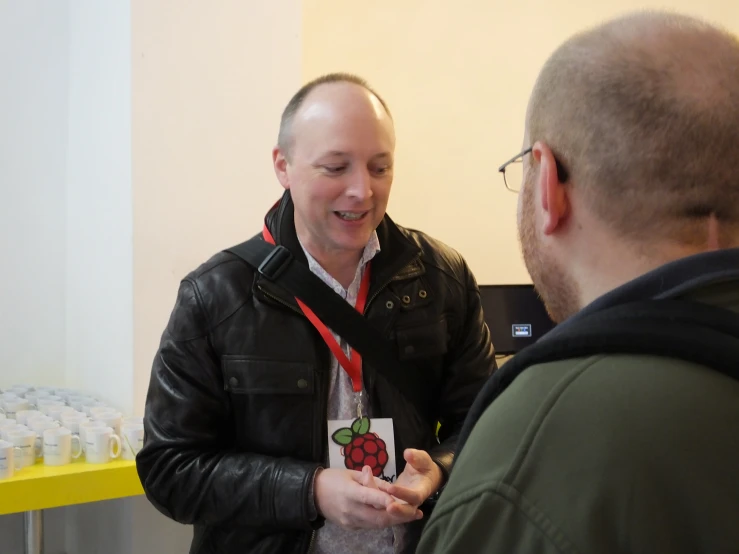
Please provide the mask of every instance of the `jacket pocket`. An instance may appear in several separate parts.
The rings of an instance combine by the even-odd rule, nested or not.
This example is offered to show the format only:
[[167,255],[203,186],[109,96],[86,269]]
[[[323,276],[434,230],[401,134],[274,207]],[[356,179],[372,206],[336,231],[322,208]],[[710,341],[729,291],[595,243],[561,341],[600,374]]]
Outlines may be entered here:
[[436,321],[404,327],[397,327],[396,336],[399,360],[415,360],[442,356],[448,352],[448,335],[446,318],[442,317]]
[[222,367],[225,390],[233,394],[313,394],[315,386],[313,369],[311,364],[301,362],[269,360],[226,355],[222,357]]
[[240,450],[278,457],[287,456],[304,460],[313,460],[314,444],[316,439],[315,416],[317,409],[319,387],[312,363],[266,359],[240,355],[224,355],[221,360],[224,387],[229,397],[234,427],[235,446]]

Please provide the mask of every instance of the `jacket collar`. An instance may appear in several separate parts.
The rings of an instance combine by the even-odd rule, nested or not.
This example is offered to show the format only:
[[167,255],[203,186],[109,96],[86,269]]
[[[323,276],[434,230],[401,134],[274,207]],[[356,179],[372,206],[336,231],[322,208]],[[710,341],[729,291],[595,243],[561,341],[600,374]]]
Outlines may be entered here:
[[[421,251],[419,247],[411,242],[387,214],[376,229],[381,248],[372,261],[372,269],[370,285],[370,297],[383,288],[392,281],[413,278],[424,273],[425,269],[421,261]],[[272,234],[276,243],[285,247],[290,251],[296,260],[307,265],[308,261],[298,240],[294,223],[294,205],[291,198],[290,192],[286,190],[281,199],[268,213],[265,219],[265,223]]]
[[599,297],[566,321],[562,325],[594,312],[629,302],[641,300],[674,298],[708,285],[735,280],[739,282],[739,248],[735,248],[697,254],[671,262],[653,270]]

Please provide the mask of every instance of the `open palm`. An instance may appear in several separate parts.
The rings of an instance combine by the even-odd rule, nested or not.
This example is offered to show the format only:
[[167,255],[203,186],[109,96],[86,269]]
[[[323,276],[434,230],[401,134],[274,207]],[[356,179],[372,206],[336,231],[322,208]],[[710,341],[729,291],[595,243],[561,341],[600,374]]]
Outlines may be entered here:
[[[418,507],[441,486],[442,476],[441,469],[430,457],[427,452],[413,449],[405,449],[404,456],[407,466],[393,484],[383,483],[381,488],[399,500]],[[393,510],[392,504],[388,509]]]

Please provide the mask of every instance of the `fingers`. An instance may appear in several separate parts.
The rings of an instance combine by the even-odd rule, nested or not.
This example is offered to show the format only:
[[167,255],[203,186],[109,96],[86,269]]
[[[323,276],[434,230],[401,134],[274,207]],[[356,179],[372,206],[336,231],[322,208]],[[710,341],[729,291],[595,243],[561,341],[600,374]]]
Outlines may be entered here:
[[423,518],[423,512],[413,505],[395,502],[386,509],[388,513],[395,518],[400,518],[407,522]]
[[375,508],[385,510],[393,501],[389,494],[378,489],[366,486],[358,486],[353,488],[352,493],[352,498],[355,502],[371,506]]
[[375,479],[373,475],[372,471],[369,466],[364,466],[362,470],[362,480],[361,484],[367,487],[377,489],[378,487],[375,482]]
[[382,491],[387,493],[392,494],[390,491],[394,485],[391,483],[375,477],[374,482],[375,487]]
[[368,529],[371,528],[385,528],[406,523],[418,519],[424,515],[419,510],[408,506],[385,510],[380,510],[364,505],[358,505],[356,509],[352,510],[351,521],[346,523],[348,527]]
[[391,485],[385,489],[381,489],[383,490],[392,496],[409,504],[415,506],[419,506],[426,500],[426,496],[424,493],[414,489],[397,485]]

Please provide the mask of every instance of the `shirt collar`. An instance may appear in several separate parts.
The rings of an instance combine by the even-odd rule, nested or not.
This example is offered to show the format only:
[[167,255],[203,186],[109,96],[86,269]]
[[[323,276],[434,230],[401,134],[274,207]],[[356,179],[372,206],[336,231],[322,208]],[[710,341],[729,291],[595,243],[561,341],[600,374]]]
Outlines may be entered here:
[[[358,283],[364,266],[372,260],[381,250],[379,239],[377,232],[373,231],[366,245],[365,246],[356,271],[354,281],[348,289],[352,289],[354,284]],[[325,270],[306,249],[302,242],[298,238],[298,241],[307,259],[309,268],[313,273],[317,275],[331,286],[338,292],[339,289],[344,290],[342,286],[325,271]]]

